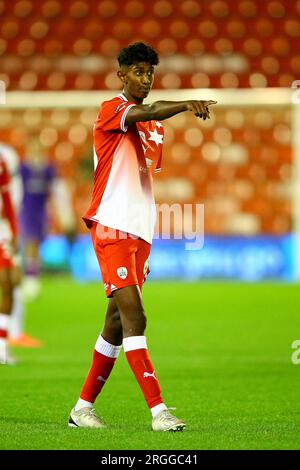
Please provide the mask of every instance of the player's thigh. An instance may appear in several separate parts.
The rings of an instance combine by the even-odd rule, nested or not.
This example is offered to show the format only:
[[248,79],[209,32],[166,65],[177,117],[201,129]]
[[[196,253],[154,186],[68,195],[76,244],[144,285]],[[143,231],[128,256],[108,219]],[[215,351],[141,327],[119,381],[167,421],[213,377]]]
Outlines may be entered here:
[[116,323],[120,321],[120,316],[118,308],[116,302],[116,301],[113,297],[108,299],[108,303],[106,313],[105,320],[106,324]]
[[129,323],[142,322],[140,321],[146,322],[145,313],[140,289],[138,285],[131,285],[117,290],[113,292],[113,298],[114,298],[120,314],[123,327]]
[[13,287],[12,277],[11,274],[11,269],[7,267],[0,267],[0,286],[3,292],[8,292],[12,291]]

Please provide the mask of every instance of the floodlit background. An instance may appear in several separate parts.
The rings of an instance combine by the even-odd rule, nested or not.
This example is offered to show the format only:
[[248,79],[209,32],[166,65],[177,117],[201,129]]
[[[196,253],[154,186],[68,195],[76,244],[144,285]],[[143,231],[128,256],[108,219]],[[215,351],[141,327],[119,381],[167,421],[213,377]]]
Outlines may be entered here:
[[[20,363],[15,369],[0,370],[5,390],[10,389],[10,397],[2,393],[0,418],[4,424],[0,439],[0,448],[146,449],[299,448],[299,366],[291,363],[292,343],[299,338],[300,216],[300,1],[262,0],[121,0],[0,0],[0,79],[6,86],[6,102],[0,97],[0,145],[9,144],[24,162],[28,144],[36,139],[58,174],[56,189],[48,202],[48,235],[40,247],[42,266],[42,289],[38,298],[26,304],[26,330],[44,341],[44,349],[19,351]],[[90,201],[93,184],[92,128],[100,103],[121,91],[116,72],[116,56],[121,48],[137,40],[153,44],[160,56],[153,89],[147,102],[158,100],[211,99],[219,101],[211,113],[211,119],[203,122],[187,112],[164,121],[166,135],[161,173],[154,178],[157,203],[204,204],[204,249],[185,251],[185,240],[154,240],[150,263],[151,273],[143,292],[149,322],[147,332],[167,402],[188,422],[187,432],[175,438],[150,434],[148,414],[124,360],[120,360],[99,404],[102,415],[113,424],[105,435],[91,434],[69,435],[66,428],[67,416],[76,399],[89,366],[90,352],[100,329],[106,302],[88,232],[81,218]]]

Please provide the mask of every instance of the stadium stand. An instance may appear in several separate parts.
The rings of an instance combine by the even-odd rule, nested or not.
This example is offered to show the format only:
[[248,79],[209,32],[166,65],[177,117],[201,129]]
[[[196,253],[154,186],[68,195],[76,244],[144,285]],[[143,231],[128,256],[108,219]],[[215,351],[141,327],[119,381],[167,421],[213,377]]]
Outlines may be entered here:
[[[288,87],[299,77],[300,69],[299,41],[300,33],[300,1],[288,2],[279,0],[260,2],[252,0],[214,0],[209,2],[190,0],[145,2],[137,0],[107,0],[96,2],[80,0],[56,1],[12,0],[8,2],[0,0],[0,76],[9,91],[118,90],[120,86],[115,73],[115,57],[121,47],[137,40],[148,42],[157,48],[161,58],[154,89],[205,88],[245,88]],[[262,232],[281,234],[291,231],[290,183],[293,177],[291,138],[291,110],[289,106],[273,108],[233,107],[229,109],[216,109],[211,120],[198,125],[191,115],[179,115],[166,122],[166,146],[164,154],[164,170],[155,183],[158,202],[204,202],[206,210],[206,233],[241,233],[250,235]],[[22,156],[28,135],[38,133],[45,150],[56,163],[60,174],[68,179],[73,189],[75,207],[79,217],[87,205],[92,187],[91,177],[92,125],[98,108],[86,108],[81,109],[62,109],[46,110],[35,107],[17,112],[0,107],[0,140],[10,142]],[[85,230],[79,223],[78,231]]]

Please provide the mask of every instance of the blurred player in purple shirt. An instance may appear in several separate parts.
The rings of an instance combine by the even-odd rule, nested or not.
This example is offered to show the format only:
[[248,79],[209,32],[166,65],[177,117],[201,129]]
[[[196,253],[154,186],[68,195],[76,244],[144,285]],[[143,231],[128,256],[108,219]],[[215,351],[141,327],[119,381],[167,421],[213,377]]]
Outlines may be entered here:
[[28,153],[23,164],[21,166],[20,171],[23,183],[23,200],[20,213],[20,221],[21,237],[25,247],[25,266],[26,282],[25,293],[29,298],[33,298],[37,296],[39,292],[39,284],[38,277],[40,273],[40,267],[39,248],[40,244],[47,234],[47,202],[52,190],[56,176],[54,167],[47,162],[38,139],[34,139],[30,143],[27,149]]

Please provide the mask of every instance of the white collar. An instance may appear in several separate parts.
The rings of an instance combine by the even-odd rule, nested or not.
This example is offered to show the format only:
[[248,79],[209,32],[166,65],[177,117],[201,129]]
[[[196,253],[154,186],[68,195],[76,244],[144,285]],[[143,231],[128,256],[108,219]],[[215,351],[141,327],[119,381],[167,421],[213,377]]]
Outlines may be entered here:
[[117,96],[121,98],[125,101],[129,101],[128,100],[124,94],[122,93]]

